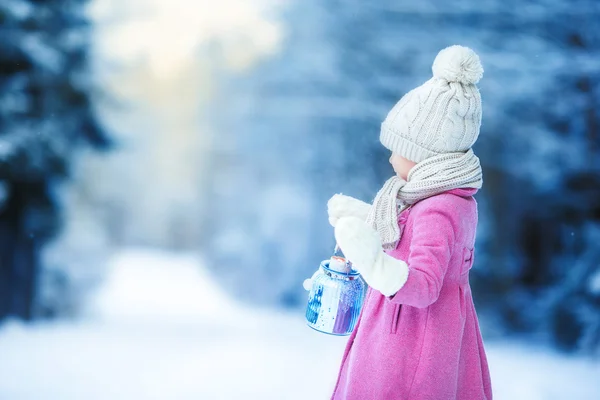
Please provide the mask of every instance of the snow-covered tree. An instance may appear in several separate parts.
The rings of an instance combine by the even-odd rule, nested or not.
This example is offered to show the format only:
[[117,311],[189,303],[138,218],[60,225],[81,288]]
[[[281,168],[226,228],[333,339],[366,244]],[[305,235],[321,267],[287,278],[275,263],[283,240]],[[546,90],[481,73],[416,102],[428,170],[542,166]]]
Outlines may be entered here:
[[86,143],[102,148],[108,145],[107,139],[98,127],[90,105],[88,83],[85,76],[88,29],[84,13],[85,0],[56,0],[44,1],[4,0],[0,5],[0,318],[11,315],[29,319],[37,315],[52,313],[49,309],[35,310],[35,301],[40,270],[40,250],[46,241],[57,233],[60,227],[60,207],[53,193],[55,183],[69,174],[70,161],[79,144]]

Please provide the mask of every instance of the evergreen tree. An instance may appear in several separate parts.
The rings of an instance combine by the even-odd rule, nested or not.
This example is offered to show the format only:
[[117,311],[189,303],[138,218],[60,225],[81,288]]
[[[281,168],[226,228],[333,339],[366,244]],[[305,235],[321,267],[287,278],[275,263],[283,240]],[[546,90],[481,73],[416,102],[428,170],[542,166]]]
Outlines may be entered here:
[[44,1],[6,0],[0,3],[0,118],[0,318],[10,315],[30,319],[37,315],[35,307],[36,287],[40,269],[40,250],[46,241],[57,233],[60,227],[60,206],[53,195],[53,188],[57,180],[68,176],[71,159],[79,144],[86,143],[102,148],[109,144],[100,129],[91,109],[86,71],[88,40],[88,27],[84,13],[85,0],[56,0]]

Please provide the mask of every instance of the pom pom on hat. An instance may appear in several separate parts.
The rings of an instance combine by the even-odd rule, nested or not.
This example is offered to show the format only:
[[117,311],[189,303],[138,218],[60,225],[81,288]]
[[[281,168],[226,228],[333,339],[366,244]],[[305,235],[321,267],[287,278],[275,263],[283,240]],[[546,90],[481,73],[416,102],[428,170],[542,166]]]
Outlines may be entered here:
[[444,79],[449,82],[458,82],[464,84],[476,84],[481,78],[484,72],[478,55],[472,49],[457,45],[453,45],[440,51],[436,57],[433,64],[432,69],[434,77]]

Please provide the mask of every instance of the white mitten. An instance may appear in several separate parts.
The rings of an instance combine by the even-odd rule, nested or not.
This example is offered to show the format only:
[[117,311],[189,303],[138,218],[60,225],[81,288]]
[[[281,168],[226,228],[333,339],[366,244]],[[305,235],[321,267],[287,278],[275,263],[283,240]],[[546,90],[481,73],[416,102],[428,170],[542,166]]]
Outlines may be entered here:
[[319,269],[311,276],[313,277],[304,280],[303,283],[303,287],[306,291],[310,291],[311,290],[313,281],[316,276],[320,273],[320,269]]
[[408,265],[404,261],[396,259],[386,254],[383,250],[379,234],[362,220],[355,217],[342,217],[337,222],[335,229],[335,235],[337,242],[344,254],[362,276],[369,286],[387,296],[391,296],[404,286],[408,278]]
[[330,224],[335,227],[338,220],[343,217],[355,217],[363,221],[366,219],[371,207],[371,205],[352,197],[341,194],[335,194],[330,199],[327,204],[329,220]]

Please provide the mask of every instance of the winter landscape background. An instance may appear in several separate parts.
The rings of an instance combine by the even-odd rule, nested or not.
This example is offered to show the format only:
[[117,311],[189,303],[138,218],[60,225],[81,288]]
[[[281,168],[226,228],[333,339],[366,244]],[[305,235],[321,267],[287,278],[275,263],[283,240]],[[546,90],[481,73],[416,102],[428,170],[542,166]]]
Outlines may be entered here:
[[392,172],[386,151],[378,142],[379,125],[392,105],[406,92],[430,78],[432,60],[441,48],[456,43],[474,48],[486,69],[480,85],[484,108],[481,135],[475,149],[484,166],[484,188],[478,194],[480,225],[471,282],[489,356],[496,399],[600,399],[600,157],[600,3],[594,0],[482,1],[397,1],[187,0],[49,0],[4,0],[0,2],[0,388],[0,399],[287,399],[326,398],[332,388],[345,339],[318,334],[303,325],[305,294],[301,284],[333,250],[333,234],[326,217],[326,200],[337,191],[369,201]]

